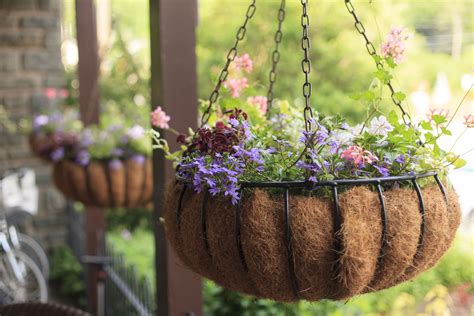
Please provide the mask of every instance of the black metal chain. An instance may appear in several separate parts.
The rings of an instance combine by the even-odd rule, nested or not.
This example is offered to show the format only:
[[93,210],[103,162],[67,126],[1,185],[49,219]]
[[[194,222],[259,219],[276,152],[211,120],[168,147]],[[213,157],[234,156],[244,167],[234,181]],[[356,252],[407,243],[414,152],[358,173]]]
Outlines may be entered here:
[[209,98],[209,103],[201,118],[201,127],[203,127],[208,121],[210,117],[210,113],[212,106],[217,100],[220,93],[220,89],[222,85],[226,80],[229,73],[228,69],[230,65],[235,59],[237,55],[237,49],[238,45],[245,37],[247,30],[247,25],[250,19],[254,16],[256,9],[256,0],[252,0],[246,12],[245,19],[243,24],[238,30],[235,38],[235,42],[233,46],[229,51],[226,58],[226,63],[218,78],[217,84],[214,89]]
[[303,95],[305,99],[304,117],[305,123],[305,128],[307,132],[310,132],[312,128],[311,120],[313,117],[313,113],[310,100],[312,92],[312,85],[309,80],[309,75],[311,71],[311,62],[309,56],[309,51],[311,46],[310,42],[309,33],[309,27],[308,4],[308,0],[301,0],[302,8],[301,24],[302,26],[302,36],[301,45],[304,53],[304,57],[301,63],[303,73],[305,77],[305,81],[302,87],[303,89]]
[[[373,57],[378,56],[375,48],[373,44],[368,37],[364,26],[356,14],[355,9],[351,1],[352,0],[344,0],[346,7],[348,11],[353,17],[355,21],[354,25],[358,33],[362,35],[366,43],[366,48],[369,54]],[[409,114],[405,110],[402,105],[400,100],[396,97],[396,93],[394,89],[390,79],[386,83],[386,84],[390,91],[392,102],[401,110],[403,122],[407,125],[411,125],[411,118]],[[374,58],[376,65],[379,70],[383,70],[384,67],[380,60],[376,58]]]
[[277,68],[280,58],[279,47],[283,37],[282,28],[283,20],[284,22],[286,12],[285,11],[286,0],[281,0],[280,7],[278,13],[278,28],[275,34],[274,38],[275,44],[275,48],[272,54],[272,67],[269,74],[269,86],[267,94],[267,108],[268,106],[267,114],[269,115],[272,105],[274,96],[273,94],[273,90],[277,77]]

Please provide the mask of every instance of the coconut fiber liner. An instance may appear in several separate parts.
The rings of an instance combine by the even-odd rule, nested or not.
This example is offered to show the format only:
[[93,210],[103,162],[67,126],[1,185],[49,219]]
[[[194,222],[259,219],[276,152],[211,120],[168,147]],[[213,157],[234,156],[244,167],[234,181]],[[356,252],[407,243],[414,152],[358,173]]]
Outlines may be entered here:
[[88,206],[105,207],[122,207],[131,208],[145,206],[151,202],[152,196],[152,169],[151,162],[148,158],[143,164],[132,160],[125,160],[120,168],[111,168],[107,162],[99,161],[92,161],[85,167],[77,164],[71,161],[65,160],[55,164],[53,171],[53,178],[56,186],[67,198],[81,202]]
[[359,294],[384,289],[410,279],[433,266],[449,248],[460,222],[460,211],[457,195],[451,190],[447,190],[447,200],[438,186],[429,186],[421,190],[425,213],[422,221],[420,200],[415,190],[402,188],[386,190],[383,194],[386,212],[387,235],[383,236],[383,223],[381,213],[381,202],[377,193],[364,186],[353,187],[339,195],[340,216],[341,223],[339,231],[334,232],[334,204],[332,200],[308,196],[288,194],[289,218],[291,234],[291,253],[288,249],[285,231],[285,211],[283,194],[271,195],[263,189],[245,190],[240,209],[233,206],[227,198],[209,197],[205,193],[197,194],[190,188],[183,189],[183,184],[177,183],[169,186],[164,216],[167,236],[184,265],[226,288],[255,296],[289,303],[301,299],[312,301],[324,299],[346,299]]

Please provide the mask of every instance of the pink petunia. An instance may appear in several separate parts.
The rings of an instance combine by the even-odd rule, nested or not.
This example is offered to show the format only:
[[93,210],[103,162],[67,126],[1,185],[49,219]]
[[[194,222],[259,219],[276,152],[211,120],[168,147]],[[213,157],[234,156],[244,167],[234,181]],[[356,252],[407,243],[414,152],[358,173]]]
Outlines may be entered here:
[[245,78],[241,78],[233,79],[235,78],[230,78],[224,83],[224,87],[230,90],[231,93],[233,98],[238,98],[240,95],[243,89],[247,88],[249,86],[247,78],[243,77]]
[[152,126],[157,127],[164,129],[170,128],[168,123],[170,120],[170,116],[169,116],[164,112],[160,106],[159,106],[152,112],[151,113],[151,122]]
[[406,29],[402,27],[393,27],[387,36],[387,37],[381,48],[383,58],[391,57],[396,65],[403,61],[406,48],[406,42],[410,37],[410,35],[406,33]]
[[253,97],[249,97],[247,100],[247,102],[255,106],[257,106],[262,114],[266,114],[268,108],[267,101],[268,103],[267,97],[263,96],[255,96]]
[[341,154],[341,158],[352,161],[357,165],[369,163],[367,164],[371,164],[377,161],[378,161],[378,159],[374,154],[369,151],[363,149],[362,147],[358,146],[350,146]]
[[245,54],[241,56],[237,56],[234,61],[234,68],[237,70],[242,70],[248,73],[252,72],[253,70],[253,62],[249,55],[250,54]]

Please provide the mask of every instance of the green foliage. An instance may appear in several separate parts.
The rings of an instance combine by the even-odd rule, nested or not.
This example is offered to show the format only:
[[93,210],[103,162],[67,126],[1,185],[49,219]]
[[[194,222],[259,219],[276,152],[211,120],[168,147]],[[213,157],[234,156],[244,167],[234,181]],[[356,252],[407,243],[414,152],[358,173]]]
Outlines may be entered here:
[[154,237],[152,233],[149,229],[139,228],[130,231],[125,228],[116,228],[115,230],[111,231],[107,234],[107,240],[113,247],[116,252],[124,255],[128,264],[136,266],[137,270],[142,276],[150,280],[154,280],[155,271],[154,252]]
[[52,256],[50,257],[51,273],[50,277],[52,284],[56,286],[62,297],[72,301],[73,305],[83,308],[85,305],[85,291],[83,271],[82,265],[77,260],[72,250],[68,247],[64,246],[53,250]]

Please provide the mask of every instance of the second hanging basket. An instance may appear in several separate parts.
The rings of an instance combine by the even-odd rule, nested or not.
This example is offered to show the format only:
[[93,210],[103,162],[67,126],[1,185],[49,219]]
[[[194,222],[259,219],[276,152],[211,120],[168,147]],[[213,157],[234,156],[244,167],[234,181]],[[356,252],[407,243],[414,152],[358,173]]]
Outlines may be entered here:
[[150,159],[145,159],[139,161],[132,159],[128,159],[115,164],[105,161],[92,160],[88,165],[82,166],[72,161],[62,160],[54,165],[53,176],[54,182],[57,188],[68,198],[72,200],[81,202],[87,206],[104,207],[113,208],[120,207],[133,208],[146,206],[151,203],[152,197],[152,168]]
[[[339,195],[337,189],[341,184],[328,183],[333,191],[333,199],[289,194],[294,187],[284,186],[268,191],[265,187],[244,189],[242,202],[234,208],[226,198],[209,198],[207,193],[196,194],[184,183],[178,183],[171,187],[168,194],[165,217],[167,235],[183,263],[195,272],[213,280],[221,286],[258,297],[287,302],[303,299],[313,301],[324,299],[345,299],[360,294],[388,288],[410,279],[433,266],[450,246],[460,222],[460,209],[456,194],[451,189],[446,192],[436,176],[439,185],[429,186],[421,190],[415,182],[415,189],[393,188],[383,192],[379,180],[371,180],[378,190],[372,190],[365,184],[352,186]],[[388,183],[394,180],[384,178],[383,182]],[[417,181],[414,177],[405,180]]]

